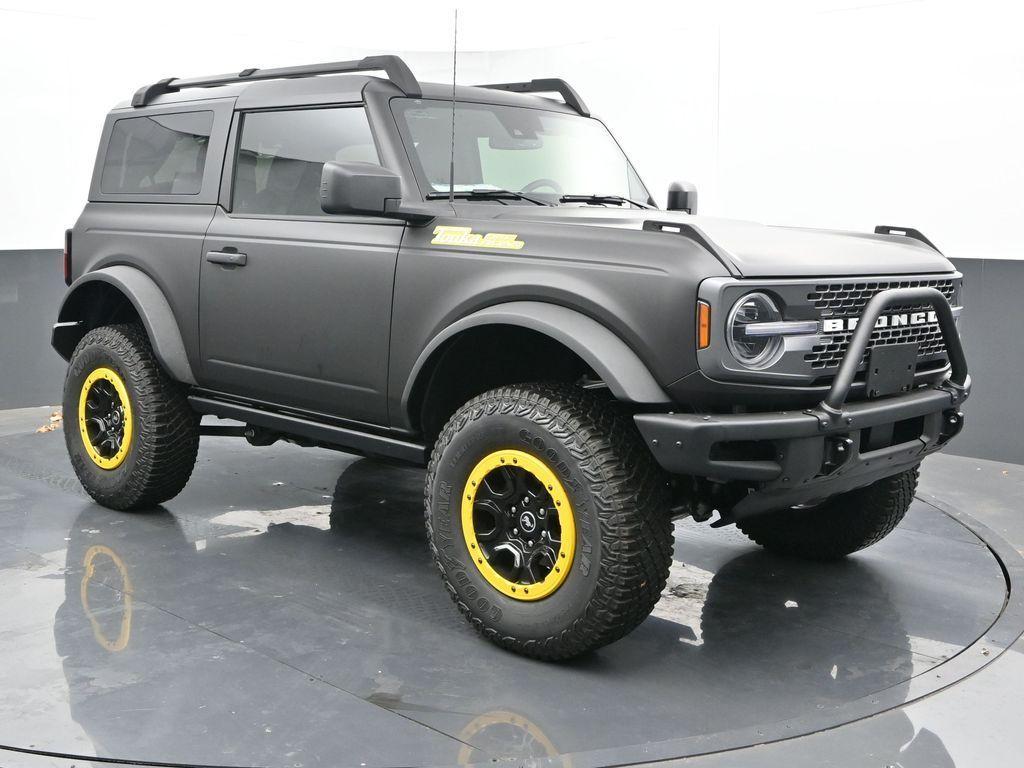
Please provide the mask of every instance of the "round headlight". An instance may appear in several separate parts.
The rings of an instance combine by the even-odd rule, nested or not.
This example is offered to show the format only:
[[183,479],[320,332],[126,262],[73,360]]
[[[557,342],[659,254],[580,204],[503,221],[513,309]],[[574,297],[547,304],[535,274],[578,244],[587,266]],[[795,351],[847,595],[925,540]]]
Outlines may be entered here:
[[772,299],[764,293],[756,292],[741,297],[733,306],[727,319],[727,338],[729,350],[740,364],[751,369],[762,369],[774,364],[783,350],[783,338],[779,335],[756,333],[748,333],[748,326],[756,324],[782,321],[781,313]]

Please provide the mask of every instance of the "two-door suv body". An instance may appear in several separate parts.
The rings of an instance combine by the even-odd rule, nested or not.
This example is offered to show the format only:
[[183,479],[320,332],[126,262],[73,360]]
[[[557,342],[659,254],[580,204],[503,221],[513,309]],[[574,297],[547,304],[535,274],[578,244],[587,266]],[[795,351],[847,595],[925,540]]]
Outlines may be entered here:
[[[970,384],[957,330],[962,278],[930,242],[915,230],[880,227],[870,234],[774,227],[697,216],[693,187],[674,184],[661,211],[610,133],[561,79],[476,87],[421,84],[397,56],[155,83],[109,113],[103,129],[89,201],[65,242],[66,293],[52,343],[69,362],[64,398],[66,443],[75,471],[94,500],[119,510],[149,508],[175,497],[191,474],[201,434],[235,434],[261,446],[279,439],[426,465],[425,510],[430,548],[450,595],[478,630],[505,647],[545,659],[571,656],[620,638],[648,615],[665,585],[673,550],[672,519],[683,516],[737,526],[764,547],[799,557],[838,558],[881,539],[900,521],[914,493],[918,464],[958,432]],[[200,424],[202,414],[232,421]]]

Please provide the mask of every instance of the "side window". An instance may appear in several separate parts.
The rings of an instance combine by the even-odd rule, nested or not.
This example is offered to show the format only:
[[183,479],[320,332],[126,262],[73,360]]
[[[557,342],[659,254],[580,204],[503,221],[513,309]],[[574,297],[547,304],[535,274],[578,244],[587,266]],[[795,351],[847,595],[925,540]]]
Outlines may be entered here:
[[115,194],[170,194],[193,195],[201,191],[206,155],[214,118],[212,110],[186,113],[164,114],[120,119],[115,122],[108,143],[101,176],[101,192]]
[[323,163],[330,161],[348,161],[379,162],[364,108],[344,107],[249,113],[244,116],[236,159],[233,192],[233,211],[240,213],[292,215],[323,215],[320,205],[319,192]]

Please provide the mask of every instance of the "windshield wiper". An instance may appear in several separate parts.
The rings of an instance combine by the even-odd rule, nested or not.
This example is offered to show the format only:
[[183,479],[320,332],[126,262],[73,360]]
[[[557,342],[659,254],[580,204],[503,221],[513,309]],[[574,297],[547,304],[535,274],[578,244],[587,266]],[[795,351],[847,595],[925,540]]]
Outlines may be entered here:
[[620,195],[584,194],[567,194],[560,197],[558,202],[577,202],[595,204],[612,203],[620,205],[623,203],[628,203],[643,209],[650,209],[653,207],[648,204],[642,203]]
[[[496,188],[488,188],[457,191],[453,193],[453,198],[470,200],[477,199],[489,199],[500,200],[504,198],[518,199],[542,206],[550,206],[551,204],[523,194],[509,190]],[[427,200],[449,199],[450,194],[446,192],[433,192],[426,195]]]

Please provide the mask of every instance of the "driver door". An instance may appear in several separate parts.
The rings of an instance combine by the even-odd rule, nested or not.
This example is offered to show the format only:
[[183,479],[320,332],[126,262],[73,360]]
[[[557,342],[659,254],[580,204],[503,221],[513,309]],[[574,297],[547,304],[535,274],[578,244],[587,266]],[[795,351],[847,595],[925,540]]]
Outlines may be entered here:
[[204,387],[261,401],[373,424],[386,424],[386,388],[392,293],[398,249],[404,226],[400,221],[367,216],[329,216],[319,207],[319,186],[323,162],[335,160],[379,161],[362,105],[243,113],[237,138],[230,210],[218,209],[204,241],[200,288],[200,346]]

